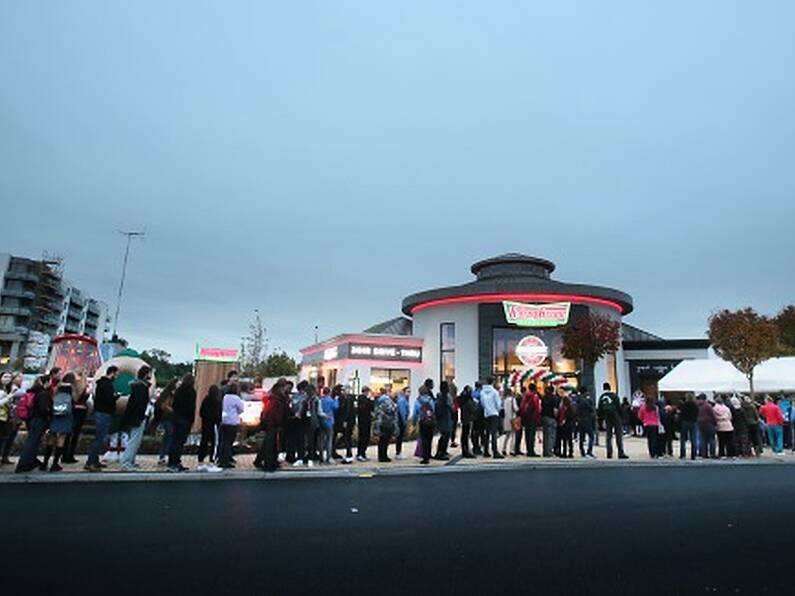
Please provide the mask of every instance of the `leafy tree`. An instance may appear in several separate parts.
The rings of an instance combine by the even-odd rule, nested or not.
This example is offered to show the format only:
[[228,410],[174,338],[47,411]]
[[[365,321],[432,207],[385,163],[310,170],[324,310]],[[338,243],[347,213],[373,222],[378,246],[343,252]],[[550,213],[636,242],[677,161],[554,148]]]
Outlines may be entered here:
[[265,364],[265,357],[267,353],[267,334],[265,329],[262,324],[258,310],[254,320],[249,326],[249,334],[242,339],[240,354],[241,372],[246,376],[254,376],[257,374],[261,374]]
[[180,377],[192,372],[193,366],[191,362],[175,363],[171,362],[172,355],[163,349],[152,348],[141,353],[140,356],[147,364],[155,370],[155,375],[158,385],[162,386],[166,384],[173,378]]
[[620,347],[620,323],[606,316],[598,314],[588,314],[587,316],[576,319],[562,330],[562,355],[566,358],[581,362],[589,372],[587,376],[591,377],[593,368],[598,361],[608,354],[615,353]]
[[265,361],[262,373],[264,377],[273,377],[292,376],[296,375],[298,371],[298,367],[295,360],[284,351],[275,351],[269,355]]
[[778,314],[775,320],[778,331],[781,350],[781,354],[790,356],[795,355],[795,305],[789,305],[781,310]]
[[708,335],[713,348],[721,358],[731,363],[748,378],[751,397],[754,398],[754,388],[753,379],[756,366],[776,355],[779,349],[778,329],[774,320],[759,314],[749,307],[738,311],[722,310],[710,316]]

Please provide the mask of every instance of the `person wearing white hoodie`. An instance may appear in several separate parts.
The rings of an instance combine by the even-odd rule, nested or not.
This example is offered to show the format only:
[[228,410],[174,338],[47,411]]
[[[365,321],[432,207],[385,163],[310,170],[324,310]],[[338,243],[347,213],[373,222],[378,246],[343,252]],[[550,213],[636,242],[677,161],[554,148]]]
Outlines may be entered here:
[[502,402],[499,393],[494,387],[494,378],[488,377],[481,391],[481,404],[483,408],[486,428],[486,435],[487,439],[484,446],[484,456],[489,458],[489,443],[491,446],[494,459],[504,459],[497,449],[497,439],[500,428],[500,422],[499,415]]

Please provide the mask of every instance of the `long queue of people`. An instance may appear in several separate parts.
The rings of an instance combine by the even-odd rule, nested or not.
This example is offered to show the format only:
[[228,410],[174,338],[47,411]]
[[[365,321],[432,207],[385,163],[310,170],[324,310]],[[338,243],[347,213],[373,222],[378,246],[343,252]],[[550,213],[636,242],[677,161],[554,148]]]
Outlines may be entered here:
[[[748,397],[689,395],[678,404],[635,395],[632,402],[621,400],[606,382],[598,399],[594,399],[585,386],[571,392],[548,386],[541,391],[531,382],[522,393],[501,390],[491,377],[459,391],[452,382],[443,381],[436,392],[433,379],[426,379],[414,400],[406,387],[391,394],[385,387],[374,396],[366,386],[357,396],[340,385],[317,387],[304,380],[296,385],[282,378],[264,396],[259,430],[264,431],[254,465],[269,472],[288,465],[296,467],[370,461],[368,451],[375,438],[378,463],[392,462],[388,449],[394,444],[394,459],[405,459],[404,443],[409,436],[418,437],[413,455],[423,464],[451,459],[450,448],[460,447],[462,458],[519,456],[573,458],[577,444],[580,457],[592,459],[601,431],[605,433],[607,458],[627,459],[623,438],[631,432],[645,437],[650,458],[673,457],[675,440],[679,440],[679,457],[686,458],[689,444],[691,459],[760,456],[766,443],[779,456],[786,442],[795,449],[791,416],[795,410],[788,399],[769,396],[761,407]],[[92,400],[95,436],[88,447],[85,470],[100,472],[107,466],[101,460],[114,419],[128,438],[119,459],[122,471],[139,469],[136,457],[147,429],[161,429],[158,464],[171,472],[187,471],[182,458],[195,419],[197,402],[194,378],[190,374],[170,382],[159,392],[153,387],[150,368],[143,365],[132,382],[126,405],[118,418],[118,394],[113,386],[119,372],[113,365],[91,386],[82,371],[63,373],[57,368],[39,377],[25,390],[22,374],[4,373],[0,377],[0,462],[10,464],[11,449],[23,424],[27,433],[15,468],[19,473],[37,469],[61,472],[63,464],[78,463],[75,453]],[[198,470],[216,472],[235,467],[235,446],[246,433],[240,424],[252,387],[233,371],[209,389],[200,406],[201,436],[198,446]],[[536,445],[539,430],[541,435],[540,450]]]

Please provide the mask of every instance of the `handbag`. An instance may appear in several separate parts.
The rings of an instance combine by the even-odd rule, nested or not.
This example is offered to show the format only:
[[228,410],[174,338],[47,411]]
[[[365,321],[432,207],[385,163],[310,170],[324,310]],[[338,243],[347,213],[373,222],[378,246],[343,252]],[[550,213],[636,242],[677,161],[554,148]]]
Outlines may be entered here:
[[522,418],[519,416],[517,416],[511,419],[511,427],[514,432],[518,432],[521,431],[522,427]]

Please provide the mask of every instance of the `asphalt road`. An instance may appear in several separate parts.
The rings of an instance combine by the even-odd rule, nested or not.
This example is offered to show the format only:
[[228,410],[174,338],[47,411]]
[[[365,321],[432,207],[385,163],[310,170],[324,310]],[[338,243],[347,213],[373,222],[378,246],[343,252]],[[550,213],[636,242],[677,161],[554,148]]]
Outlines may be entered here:
[[395,477],[261,481],[0,485],[3,537],[2,594],[334,594],[668,594],[787,594],[795,582],[795,560],[790,553],[795,532],[795,468],[788,466],[723,466],[717,467],[500,471]]

